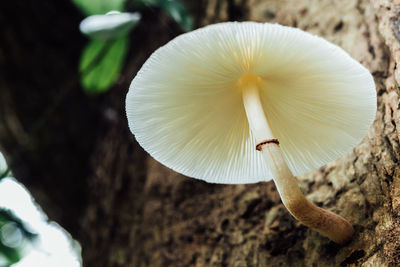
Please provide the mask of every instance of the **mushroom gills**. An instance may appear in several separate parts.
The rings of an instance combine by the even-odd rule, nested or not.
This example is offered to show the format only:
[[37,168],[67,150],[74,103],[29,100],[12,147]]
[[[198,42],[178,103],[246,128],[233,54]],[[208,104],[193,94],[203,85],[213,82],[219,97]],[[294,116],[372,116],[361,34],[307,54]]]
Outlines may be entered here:
[[343,218],[329,211],[320,208],[308,201],[301,192],[296,180],[288,166],[283,156],[279,145],[279,141],[273,134],[269,125],[262,106],[259,89],[263,79],[253,74],[246,74],[237,81],[237,86],[242,92],[243,102],[249,125],[257,144],[257,150],[260,150],[267,166],[273,176],[273,179],[280,195],[282,202],[293,216],[305,225],[313,229],[326,236],[337,243],[343,243],[349,240],[354,232],[353,227]]

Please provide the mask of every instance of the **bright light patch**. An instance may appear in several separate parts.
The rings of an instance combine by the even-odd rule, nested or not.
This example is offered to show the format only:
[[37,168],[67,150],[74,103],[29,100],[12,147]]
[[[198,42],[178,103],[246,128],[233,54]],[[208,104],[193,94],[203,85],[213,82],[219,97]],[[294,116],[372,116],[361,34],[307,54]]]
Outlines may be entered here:
[[[16,267],[30,267],[34,266],[47,267],[52,267],[56,266],[63,267],[77,267],[81,266],[80,251],[80,245],[70,237],[60,226],[53,222],[48,223],[48,218],[44,214],[33,202],[32,198],[25,188],[13,178],[5,178],[0,183],[0,206],[12,210],[16,216],[20,218],[29,229],[38,234],[38,239],[30,251],[17,263],[11,266]],[[8,232],[12,230],[9,226],[10,229],[2,230],[1,234],[4,236],[3,231]],[[8,240],[11,241],[18,241],[16,240]]]

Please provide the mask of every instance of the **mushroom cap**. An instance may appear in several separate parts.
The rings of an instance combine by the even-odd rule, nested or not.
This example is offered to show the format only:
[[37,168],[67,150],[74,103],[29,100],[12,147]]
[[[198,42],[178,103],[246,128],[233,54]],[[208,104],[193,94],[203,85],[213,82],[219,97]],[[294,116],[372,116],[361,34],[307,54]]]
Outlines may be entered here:
[[125,34],[129,32],[139,21],[141,16],[138,12],[130,13],[126,12],[122,13],[117,11],[111,11],[104,15],[93,15],[86,18],[80,23],[79,27],[81,32],[90,37],[95,39],[106,40],[113,39]]
[[338,158],[358,144],[367,133],[375,117],[376,109],[376,93],[374,81],[369,71],[337,46],[321,38],[298,29],[275,24],[247,22],[228,22],[208,26],[179,36],[154,52],[144,64],[132,82],[126,100],[126,109],[129,126],[140,145],[154,158],[168,167],[187,176],[215,183],[229,183],[240,184],[271,180],[272,176],[256,146],[255,140],[251,133],[243,104],[242,95],[236,84],[239,78],[249,73],[261,77],[260,96],[264,111],[272,132],[279,141],[284,158],[294,175],[306,173]]

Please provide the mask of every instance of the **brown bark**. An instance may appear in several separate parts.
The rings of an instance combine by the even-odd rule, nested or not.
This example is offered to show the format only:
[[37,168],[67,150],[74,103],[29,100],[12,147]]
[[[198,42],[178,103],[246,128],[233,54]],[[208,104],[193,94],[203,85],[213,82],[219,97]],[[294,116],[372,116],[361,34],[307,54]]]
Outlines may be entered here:
[[[322,36],[342,47],[369,69],[374,76],[378,94],[378,109],[376,119],[367,137],[352,152],[316,171],[299,177],[301,188],[311,201],[348,219],[354,225],[356,232],[352,241],[341,247],[295,221],[284,208],[272,182],[249,185],[215,185],[184,177],[166,168],[147,156],[134,140],[128,129],[124,114],[124,96],[134,74],[152,51],[178,33],[174,24],[162,16],[163,25],[152,21],[159,21],[159,12],[144,14],[145,22],[133,33],[131,54],[119,83],[103,97],[88,97],[81,93],[75,71],[78,56],[84,41],[76,30],[80,16],[66,0],[20,5],[17,10],[23,15],[12,16],[16,7],[6,5],[1,11],[0,22],[5,26],[0,44],[0,92],[1,108],[0,142],[9,155],[15,155],[15,175],[25,183],[48,214],[69,230],[82,243],[85,266],[365,266],[396,266],[400,264],[400,152],[399,91],[400,74],[396,64],[400,61],[400,2],[396,0],[308,0],[290,1],[268,0],[205,0],[189,2],[199,26],[226,20],[250,20],[274,22],[297,27]],[[34,136],[24,143],[25,136],[32,136],[32,129],[61,91],[63,98],[47,117],[45,127],[38,127]],[[45,18],[39,12],[59,14]]]

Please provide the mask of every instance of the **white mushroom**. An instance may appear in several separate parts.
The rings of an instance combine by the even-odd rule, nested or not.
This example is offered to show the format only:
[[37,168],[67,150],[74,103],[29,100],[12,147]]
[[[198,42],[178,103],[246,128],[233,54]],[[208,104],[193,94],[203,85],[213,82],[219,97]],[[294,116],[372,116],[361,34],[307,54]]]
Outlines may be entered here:
[[129,126],[141,146],[158,161],[176,171],[188,176],[215,183],[252,183],[274,179],[283,202],[293,216],[336,242],[346,242],[354,232],[352,226],[339,216],[319,208],[307,201],[301,192],[293,175],[299,175],[316,169],[348,152],[361,141],[366,134],[375,117],[376,107],[376,92],[373,79],[368,70],[353,59],[341,48],[323,39],[297,29],[274,24],[247,22],[229,22],[208,26],[179,36],[153,53],[133,80],[125,102]]
[[81,32],[88,36],[96,39],[105,40],[113,39],[129,32],[139,21],[141,17],[139,13],[126,13],[128,12],[123,13],[116,11],[111,11],[104,15],[93,15],[86,18],[80,23],[79,27]]

